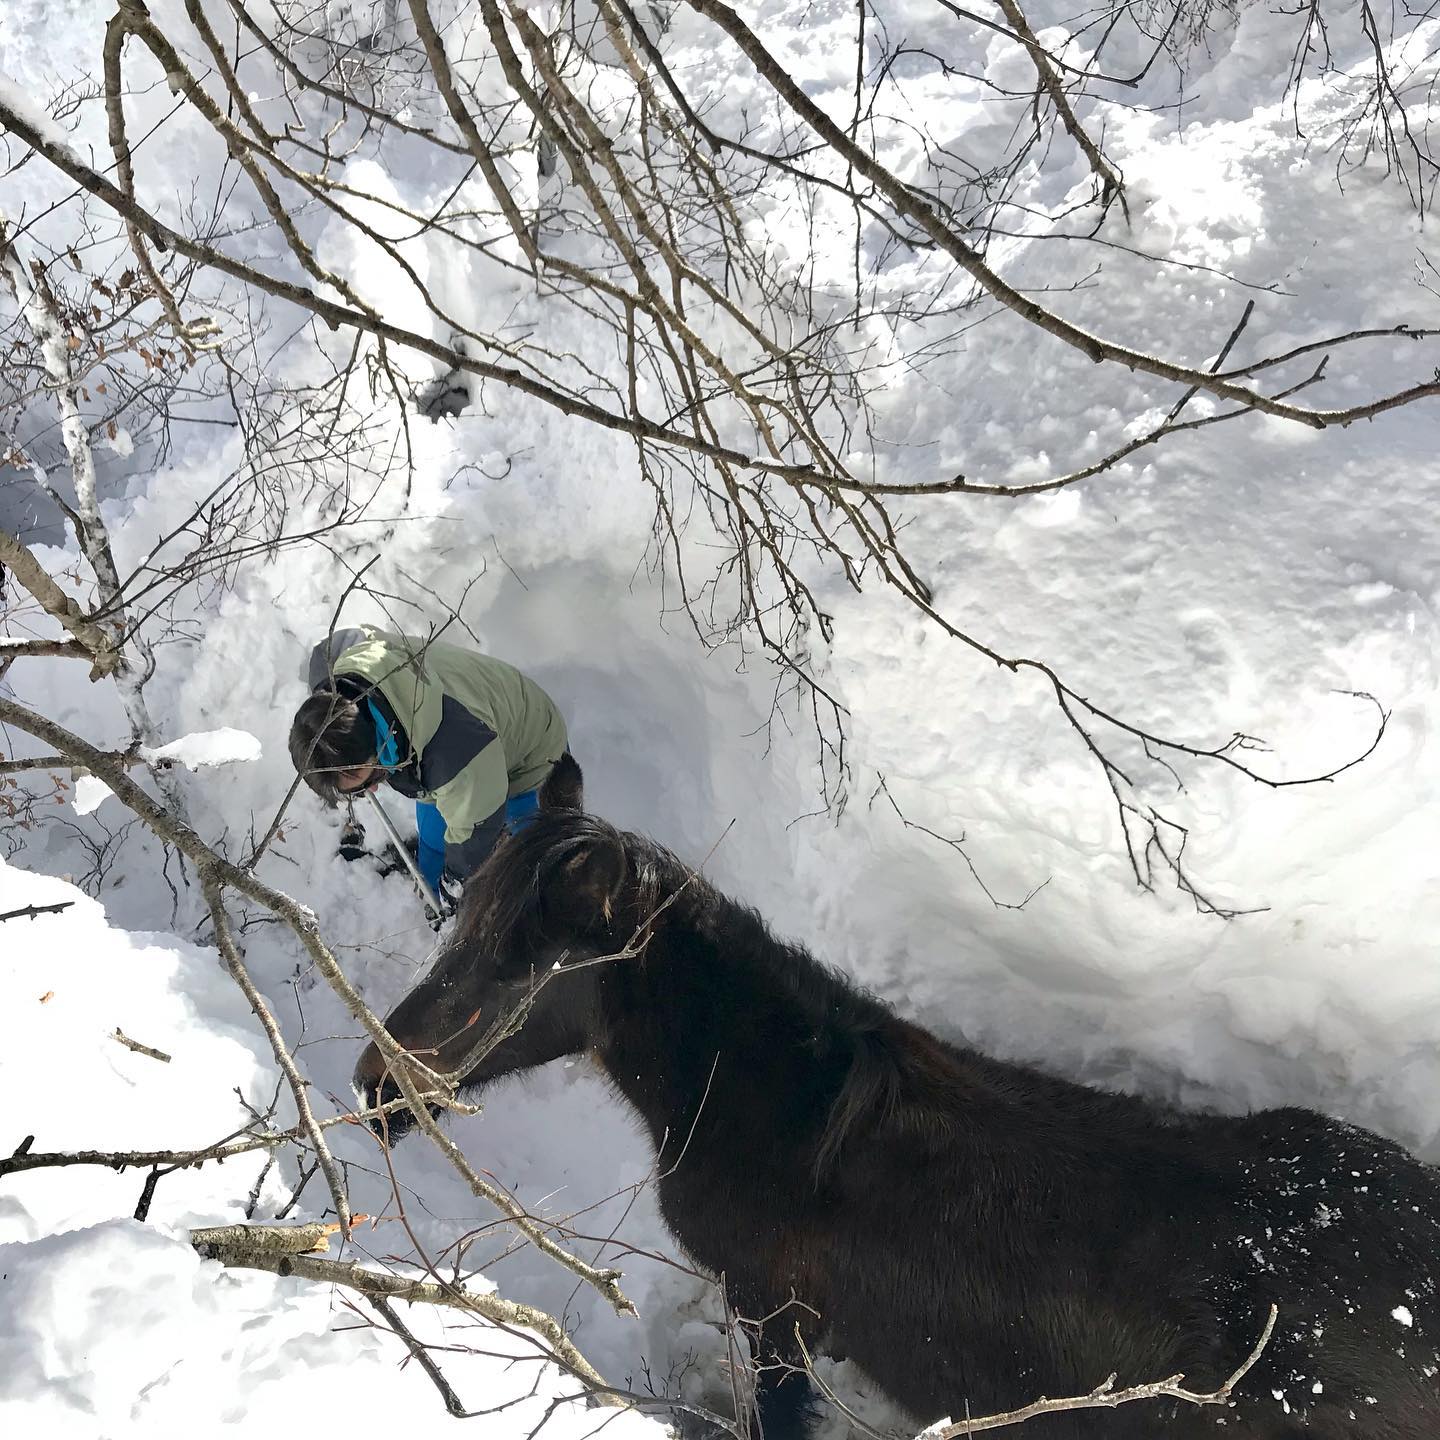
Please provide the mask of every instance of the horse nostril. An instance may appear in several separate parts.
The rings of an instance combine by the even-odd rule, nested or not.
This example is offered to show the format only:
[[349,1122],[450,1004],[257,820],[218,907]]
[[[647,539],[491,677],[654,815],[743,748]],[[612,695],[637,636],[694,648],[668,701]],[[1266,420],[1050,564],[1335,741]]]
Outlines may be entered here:
[[[408,1108],[400,1108],[369,1117],[367,1123],[375,1134],[393,1141],[405,1133],[413,1123],[413,1118]],[[365,1087],[365,1109],[375,1109],[401,1099],[402,1093],[397,1083],[387,1076],[380,1088],[369,1082]]]

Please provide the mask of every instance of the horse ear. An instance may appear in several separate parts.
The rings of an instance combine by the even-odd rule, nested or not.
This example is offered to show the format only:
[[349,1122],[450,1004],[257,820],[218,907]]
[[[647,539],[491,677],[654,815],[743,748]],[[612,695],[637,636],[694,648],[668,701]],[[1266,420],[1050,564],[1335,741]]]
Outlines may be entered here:
[[587,840],[577,844],[555,870],[545,896],[546,908],[552,917],[577,928],[605,928],[611,924],[626,874],[626,857],[623,847],[616,841],[607,838]]

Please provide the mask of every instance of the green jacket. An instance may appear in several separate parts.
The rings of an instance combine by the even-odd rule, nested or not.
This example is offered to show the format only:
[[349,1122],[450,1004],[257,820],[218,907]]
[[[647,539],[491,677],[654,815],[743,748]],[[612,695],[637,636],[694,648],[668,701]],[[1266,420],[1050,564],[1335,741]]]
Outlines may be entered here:
[[353,694],[371,699],[395,733],[401,761],[388,780],[399,791],[435,805],[444,819],[447,862],[459,873],[468,873],[493,844],[503,823],[506,797],[522,794],[542,784],[567,747],[566,725],[554,702],[536,683],[506,662],[457,646],[360,625],[336,631],[311,652],[308,677],[313,690],[335,681]]

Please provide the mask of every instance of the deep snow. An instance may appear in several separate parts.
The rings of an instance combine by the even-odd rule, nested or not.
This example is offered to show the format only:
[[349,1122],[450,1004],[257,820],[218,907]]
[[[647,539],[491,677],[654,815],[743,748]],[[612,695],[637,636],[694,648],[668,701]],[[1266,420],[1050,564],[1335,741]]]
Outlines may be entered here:
[[[817,577],[836,639],[816,652],[822,680],[850,711],[848,802],[838,817],[821,803],[816,740],[798,706],[771,713],[775,676],[733,643],[706,653],[645,564],[651,515],[628,445],[490,387],[484,412],[411,427],[418,457],[408,498],[382,490],[376,514],[401,515],[370,578],[413,624],[454,602],[481,643],[532,672],[566,710],[594,811],[658,838],[901,1010],[941,1030],[1082,1079],[1229,1109],[1298,1102],[1347,1117],[1440,1158],[1440,848],[1440,646],[1434,402],[1325,434],[1259,418],[1182,435],[1093,482],[1021,501],[962,497],[907,503],[909,551],[945,615],[1006,654],[1044,657],[1082,694],[1162,734],[1213,745],[1238,729],[1271,743],[1256,763],[1277,778],[1329,770],[1368,745],[1375,695],[1391,716],[1376,754],[1331,784],[1274,791],[1197,761],[1164,808],[1188,826],[1195,876],[1222,904],[1266,908],[1226,924],[1171,889],[1136,890],[1103,778],[1039,681],[996,670],[872,585],[861,595]],[[396,1342],[353,1324],[340,1296],[200,1262],[183,1242],[184,1225],[237,1218],[256,1168],[232,1162],[162,1181],[148,1227],[130,1221],[141,1177],[87,1169],[18,1175],[0,1198],[6,1296],[0,1327],[0,1419],[46,1434],[187,1434],[323,1411],[325,1424],[422,1432],[449,1422]],[[1327,143],[1338,87],[1307,80],[1293,112],[1276,93],[1294,23],[1256,5],[1191,53],[1183,109],[1108,111],[1106,141],[1130,182],[1131,244],[1198,270],[1053,237],[1042,212],[995,256],[1015,284],[1078,288],[1046,297],[1065,316],[1136,345],[1213,357],[1252,298],[1266,350],[1360,325],[1440,323],[1437,296],[1418,285],[1429,237],[1400,187],[1372,166],[1337,178]],[[275,1088],[264,1039],[196,936],[193,900],[175,910],[154,849],[131,835],[95,904],[50,876],[82,872],[72,835],[50,825],[0,868],[0,909],[73,898],[73,909],[0,929],[8,1148],[33,1131],[38,1149],[204,1143],[236,1127],[234,1087],[261,1105]],[[884,336],[895,366],[875,400],[883,475],[920,481],[955,473],[1014,484],[1073,468],[1119,442],[1136,413],[1174,397],[997,315],[919,372],[901,363],[924,333]],[[193,821],[236,847],[264,829],[290,779],[284,739],[305,651],[324,630],[350,571],[328,551],[283,551],[207,603],[202,640],[165,647],[148,695],[170,738],[231,727],[259,737],[260,757],[189,777]],[[463,1149],[541,1214],[585,1213],[586,1233],[664,1249],[643,1144],[604,1087],[579,1063],[495,1089],[481,1116],[452,1123]],[[503,1294],[570,1315],[587,1356],[613,1379],[677,1371],[690,1398],[723,1396],[718,1340],[698,1284],[638,1255],[621,1262],[643,1321],[621,1320],[530,1251],[518,1251],[486,1272]],[[334,861],[335,821],[302,797],[262,874],[311,905],[373,1007],[383,1010],[412,983],[433,942],[404,880]],[[356,1028],[284,937],[264,924],[246,932],[247,958],[324,1096],[345,1104]],[[160,475],[139,468],[108,510],[122,562],[134,562],[238,457],[233,436],[197,425]],[[100,11],[24,0],[0,24],[0,74],[63,79],[96,63]],[[843,111],[853,8],[838,3],[764,12],[802,83]],[[395,1154],[415,1233],[432,1253],[489,1218],[441,1161],[412,1140]],[[123,735],[119,705],[72,670],[31,660],[7,677],[17,696],[99,742]],[[509,278],[453,272],[433,260],[433,277],[483,325],[500,319],[581,346],[573,317]],[[1436,363],[1410,342],[1372,342],[1313,400],[1347,404]],[[1005,142],[980,85],[947,89],[917,76],[909,100],[943,132]],[[679,69],[736,113],[748,100],[729,53],[690,24],[668,37]],[[335,231],[330,256],[363,292],[422,323],[392,268]],[[366,1138],[340,1133],[358,1210],[385,1212],[388,1187]],[[516,1382],[499,1361],[447,1353],[443,1368],[471,1404]],[[760,220],[776,245],[843,275],[849,238],[813,258],[781,205]],[[1025,199],[1054,213],[1086,179],[1079,157],[1035,180]],[[6,211],[55,197],[37,162],[7,178]],[[207,143],[178,128],[165,154],[174,174],[205,173]],[[905,824],[878,788],[917,825],[958,838],[992,894],[1023,909],[995,908],[952,848]],[[1000,82],[1023,57],[996,38],[975,41],[977,67]],[[421,200],[437,179],[370,168],[369,180]],[[115,1026],[175,1057],[163,1067],[110,1039]],[[258,1213],[282,1205],[295,1175],[270,1175]],[[358,1247],[407,1257],[392,1225]],[[119,827],[122,807],[104,796],[87,825]],[[1362,66],[1363,48],[1336,28],[1339,64]],[[932,283],[934,258],[914,263],[895,285]],[[1163,66],[1140,102],[1176,86]],[[507,1412],[522,1435],[535,1411]],[[379,616],[360,598],[346,619]],[[300,1209],[324,1204],[317,1179]]]

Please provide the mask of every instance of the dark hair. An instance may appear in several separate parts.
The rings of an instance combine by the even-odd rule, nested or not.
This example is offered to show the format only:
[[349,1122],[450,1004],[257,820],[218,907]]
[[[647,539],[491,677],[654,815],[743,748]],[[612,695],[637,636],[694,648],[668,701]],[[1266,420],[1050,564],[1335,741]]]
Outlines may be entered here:
[[334,690],[321,689],[312,694],[297,710],[289,734],[289,750],[296,770],[313,791],[328,804],[336,805],[344,798],[338,786],[340,772],[370,763],[377,759],[376,735],[372,716],[355,700]]

